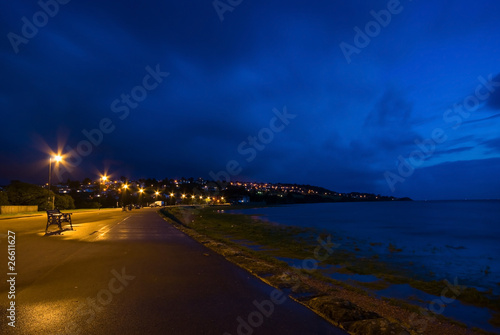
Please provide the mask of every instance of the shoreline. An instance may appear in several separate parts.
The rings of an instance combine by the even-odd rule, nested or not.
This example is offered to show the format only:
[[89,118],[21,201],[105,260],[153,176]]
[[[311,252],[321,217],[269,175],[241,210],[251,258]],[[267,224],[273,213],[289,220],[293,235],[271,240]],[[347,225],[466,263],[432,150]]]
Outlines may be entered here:
[[[352,334],[416,334],[427,333],[454,334],[492,334],[479,329],[468,329],[462,323],[431,313],[425,313],[425,310],[402,300],[373,297],[367,287],[353,286],[345,282],[327,277],[316,269],[324,263],[319,261],[315,269],[313,261],[316,247],[311,250],[311,241],[314,247],[314,230],[310,229],[291,227],[281,227],[268,222],[256,224],[250,215],[230,214],[220,215],[228,208],[218,208],[192,209],[186,208],[170,208],[160,211],[167,220],[196,240],[222,255],[230,261],[240,266],[270,285],[286,292],[290,297],[311,309],[335,325],[344,329]],[[293,258],[309,259],[309,265],[305,263],[301,270],[295,269],[285,262],[275,258],[277,253],[284,257],[292,254],[302,256]],[[340,252],[335,259],[349,256]],[[258,226],[264,231],[253,231],[253,236],[251,230]],[[444,284],[440,283],[438,289],[443,290]],[[233,229],[236,222],[239,230]],[[245,235],[256,238],[245,239]],[[327,237],[322,236],[324,245]],[[298,236],[298,240],[289,239]]]

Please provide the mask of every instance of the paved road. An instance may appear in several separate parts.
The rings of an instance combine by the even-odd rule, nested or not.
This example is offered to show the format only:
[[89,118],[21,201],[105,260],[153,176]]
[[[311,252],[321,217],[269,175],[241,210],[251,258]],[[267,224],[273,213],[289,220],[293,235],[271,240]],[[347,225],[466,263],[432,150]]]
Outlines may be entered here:
[[[73,216],[75,231],[68,231],[60,235],[44,236],[45,216],[0,220],[0,306],[0,334],[231,334],[345,334],[299,304],[292,301],[277,291],[193,240],[167,223],[152,208],[126,212],[112,210],[78,213]],[[16,328],[8,326],[9,285],[5,285],[7,278],[7,230],[14,231],[16,238]]]

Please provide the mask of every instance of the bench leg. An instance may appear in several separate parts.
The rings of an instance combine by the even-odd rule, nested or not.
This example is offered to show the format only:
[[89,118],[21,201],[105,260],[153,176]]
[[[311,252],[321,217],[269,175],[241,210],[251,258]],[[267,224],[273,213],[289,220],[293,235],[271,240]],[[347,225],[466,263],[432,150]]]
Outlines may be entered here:
[[50,225],[57,224],[57,226],[58,226],[60,230],[62,230],[61,225],[61,224],[60,220],[54,219],[52,219],[47,221],[45,233],[47,233],[48,232],[48,228]]

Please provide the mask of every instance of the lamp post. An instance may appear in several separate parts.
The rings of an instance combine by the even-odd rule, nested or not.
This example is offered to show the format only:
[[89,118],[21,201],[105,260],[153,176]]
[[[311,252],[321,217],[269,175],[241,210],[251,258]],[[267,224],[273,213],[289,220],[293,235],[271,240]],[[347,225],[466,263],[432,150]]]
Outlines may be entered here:
[[122,201],[122,207],[125,207],[124,198],[124,193],[125,195],[127,188],[128,190],[128,185],[126,184],[123,185]]
[[139,204],[141,208],[142,206],[142,197],[144,190],[145,189],[141,188],[139,190]]
[[101,185],[104,184],[104,186],[108,178],[107,176],[102,176],[101,178],[102,184],[101,182],[99,183],[100,191],[100,204],[99,211],[102,206],[102,198],[103,194],[102,193],[102,189]]
[[[52,160],[53,158],[55,162],[59,162],[62,160],[62,156],[58,155],[57,155],[53,157],[51,155],[49,158],[49,169],[48,188],[47,196],[48,202],[48,206],[49,204],[50,209],[54,209],[54,204],[55,198],[52,198],[52,202],[50,199],[51,198],[50,193],[51,186],[52,166]],[[51,207],[50,205],[51,203]]]

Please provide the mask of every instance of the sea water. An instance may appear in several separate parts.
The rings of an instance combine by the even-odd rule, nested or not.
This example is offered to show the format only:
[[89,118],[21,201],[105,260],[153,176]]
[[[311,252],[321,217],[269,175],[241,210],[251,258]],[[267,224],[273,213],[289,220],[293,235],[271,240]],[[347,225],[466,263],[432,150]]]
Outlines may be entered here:
[[[314,228],[321,232],[328,232],[343,250],[350,251],[360,258],[377,256],[377,261],[382,261],[415,277],[426,280],[444,280],[468,287],[474,287],[481,291],[488,292],[498,296],[500,292],[500,200],[486,200],[484,201],[403,201],[330,203],[290,205],[249,209],[237,211],[244,214],[259,215],[263,219],[279,224]],[[460,304],[455,304],[456,314],[466,314],[471,317],[472,312],[479,313],[476,319],[466,323],[491,329],[486,324],[490,314],[486,309],[469,310]],[[390,293],[391,287],[388,292],[381,293],[387,296],[398,296],[397,292]],[[360,275],[356,275],[352,278],[363,281]],[[448,312],[453,312],[453,308],[448,308]]]

